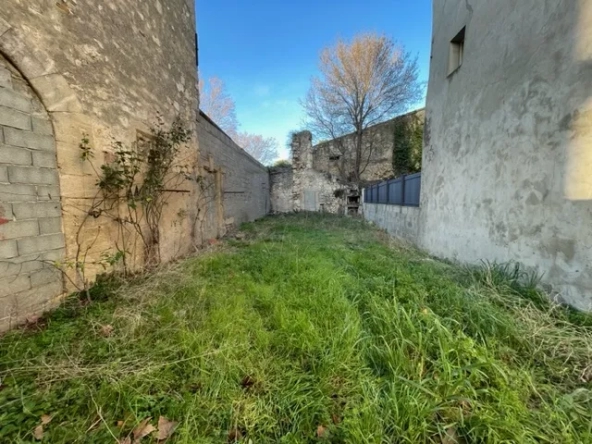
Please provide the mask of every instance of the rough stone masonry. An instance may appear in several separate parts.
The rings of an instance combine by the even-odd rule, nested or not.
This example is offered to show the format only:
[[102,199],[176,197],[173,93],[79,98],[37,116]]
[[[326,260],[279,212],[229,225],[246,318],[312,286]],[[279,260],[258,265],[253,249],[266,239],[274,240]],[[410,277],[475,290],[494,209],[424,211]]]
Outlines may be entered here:
[[[338,214],[358,214],[361,207],[360,194],[357,184],[350,182],[353,174],[355,151],[355,134],[348,134],[337,139],[312,145],[312,134],[307,131],[293,134],[291,143],[292,165],[275,167],[270,170],[271,194],[271,205],[273,213],[283,213],[295,211],[322,211]],[[394,177],[395,171],[395,149],[405,150],[408,157],[416,157],[420,168],[424,118],[424,109],[399,116],[366,129],[363,139],[363,152],[368,161],[363,166],[361,178],[364,183],[370,183]],[[415,144],[409,143],[411,136],[407,128],[420,129],[420,139]],[[397,133],[398,127],[403,129]],[[416,145],[414,149],[409,147]]]

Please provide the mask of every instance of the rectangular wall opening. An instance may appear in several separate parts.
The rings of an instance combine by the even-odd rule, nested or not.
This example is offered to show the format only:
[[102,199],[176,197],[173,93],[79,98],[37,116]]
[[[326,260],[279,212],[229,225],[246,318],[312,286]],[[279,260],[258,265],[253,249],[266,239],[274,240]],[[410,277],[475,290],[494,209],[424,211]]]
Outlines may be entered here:
[[462,27],[464,28],[452,39],[450,44],[449,61],[448,74],[449,76],[455,72],[459,69],[463,62],[465,41],[466,27]]

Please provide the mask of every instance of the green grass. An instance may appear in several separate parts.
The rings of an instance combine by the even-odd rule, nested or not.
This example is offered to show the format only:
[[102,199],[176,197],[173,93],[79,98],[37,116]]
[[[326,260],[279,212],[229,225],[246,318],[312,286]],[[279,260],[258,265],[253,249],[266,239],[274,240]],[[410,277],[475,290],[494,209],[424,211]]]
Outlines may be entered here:
[[[154,425],[161,415],[180,423],[169,443],[218,443],[239,441],[257,443],[579,443],[592,442],[592,324],[589,316],[552,306],[536,289],[536,282],[514,267],[488,263],[476,268],[463,268],[437,261],[418,252],[389,242],[386,236],[355,219],[304,215],[272,218],[244,227],[245,239],[229,241],[219,249],[118,287],[104,282],[93,290],[95,302],[88,306],[73,299],[43,321],[38,329],[15,330],[0,339],[0,442],[19,443],[36,442],[32,434],[44,414],[54,417],[44,428],[43,443],[113,443],[128,436],[140,421],[152,416]],[[107,324],[114,328],[107,338],[100,330]],[[152,435],[141,442],[157,442]]]

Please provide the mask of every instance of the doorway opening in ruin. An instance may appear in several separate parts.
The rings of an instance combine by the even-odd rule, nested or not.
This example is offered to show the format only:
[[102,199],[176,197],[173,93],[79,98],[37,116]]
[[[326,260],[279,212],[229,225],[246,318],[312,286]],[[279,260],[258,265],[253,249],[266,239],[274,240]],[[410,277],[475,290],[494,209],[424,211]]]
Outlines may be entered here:
[[350,215],[358,215],[359,213],[360,201],[360,196],[358,191],[356,190],[350,190],[350,193],[348,194],[347,201],[347,214]]

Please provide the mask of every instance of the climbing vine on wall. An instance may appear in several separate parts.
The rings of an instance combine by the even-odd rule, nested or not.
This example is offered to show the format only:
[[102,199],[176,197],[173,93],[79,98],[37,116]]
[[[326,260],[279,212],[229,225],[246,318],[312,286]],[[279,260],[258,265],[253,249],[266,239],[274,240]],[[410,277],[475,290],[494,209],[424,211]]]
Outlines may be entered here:
[[424,125],[423,121],[414,116],[408,116],[395,122],[394,135],[393,158],[393,168],[396,177],[421,171]]
[[62,269],[66,268],[75,269],[75,278],[70,279],[78,290],[89,295],[90,283],[86,276],[87,258],[96,241],[83,242],[83,233],[86,223],[90,220],[105,217],[116,223],[119,228],[119,243],[115,242],[111,249],[102,253],[99,263],[105,267],[122,263],[124,274],[129,271],[127,261],[129,250],[135,243],[135,238],[140,238],[143,247],[145,267],[157,265],[161,262],[160,251],[160,225],[163,213],[171,194],[179,191],[179,187],[185,180],[192,179],[189,165],[184,165],[179,159],[179,150],[191,139],[191,133],[180,119],[176,119],[168,128],[159,117],[157,124],[143,140],[129,146],[117,141],[113,142],[113,158],[96,169],[92,161],[94,156],[88,136],[84,136],[79,146],[81,159],[90,164],[97,177],[96,184],[97,190],[79,226],[76,238],[78,248],[74,259],[67,263],[57,265]]

